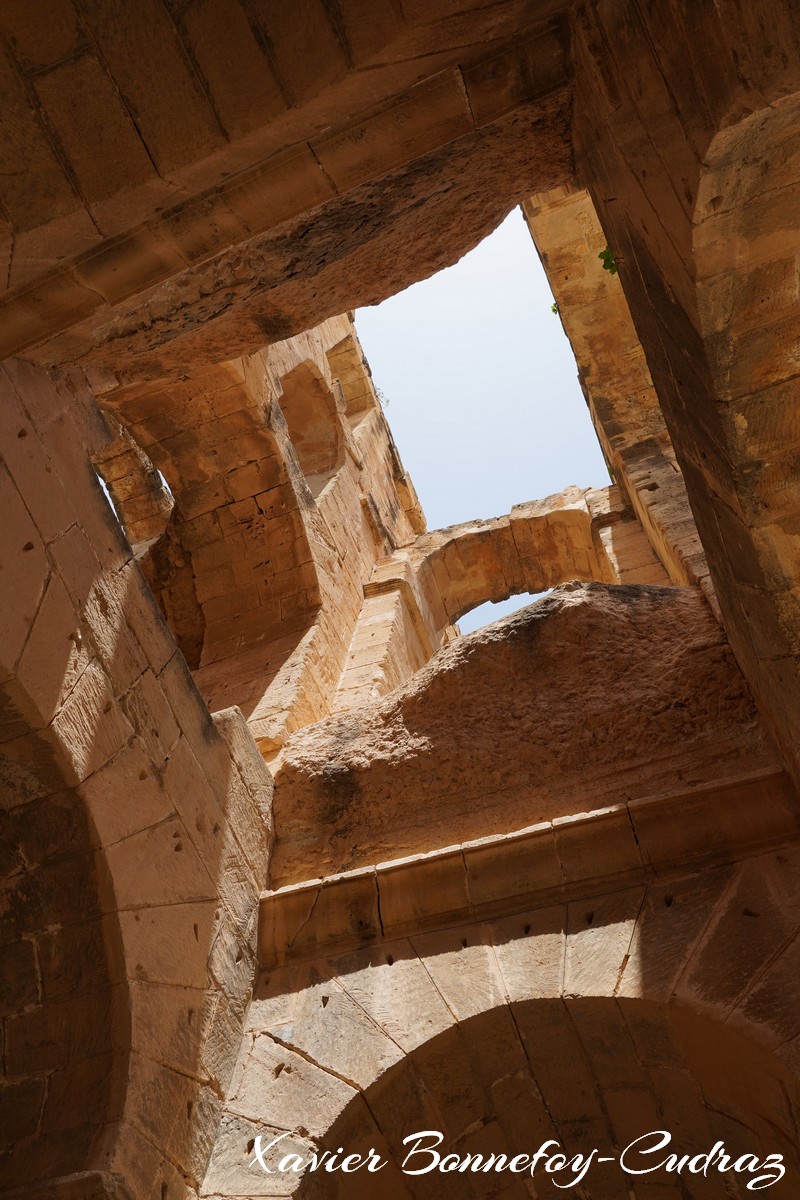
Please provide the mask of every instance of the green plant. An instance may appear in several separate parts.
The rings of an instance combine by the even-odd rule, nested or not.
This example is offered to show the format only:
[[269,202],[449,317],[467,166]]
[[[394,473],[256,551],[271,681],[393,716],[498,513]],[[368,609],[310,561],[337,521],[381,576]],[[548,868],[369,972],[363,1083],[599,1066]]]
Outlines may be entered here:
[[611,274],[616,274],[618,269],[613,253],[608,245],[598,254],[598,258],[602,260],[603,268]]
[[556,315],[560,314],[559,313],[558,303],[554,302],[551,306],[551,312]]

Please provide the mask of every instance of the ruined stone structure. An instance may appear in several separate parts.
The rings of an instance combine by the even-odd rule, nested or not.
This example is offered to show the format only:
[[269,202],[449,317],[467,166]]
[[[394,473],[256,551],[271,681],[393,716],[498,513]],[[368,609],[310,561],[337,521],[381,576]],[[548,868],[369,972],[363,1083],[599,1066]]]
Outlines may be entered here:
[[[787,1174],[769,1194],[794,1200],[800,1185],[800,697],[799,250],[800,8],[784,0],[7,0],[2,3],[0,489],[0,1190],[22,1200],[184,1200],[558,1196],[550,1176],[402,1173],[403,1137],[430,1128],[463,1153],[528,1152],[550,1137],[576,1152],[614,1153],[647,1130],[669,1128],[680,1150],[783,1155]],[[523,502],[498,518],[430,532],[394,446],[349,315],[458,259],[520,203],[549,276],[613,483]],[[742,1200],[747,1178],[733,1174],[625,1176],[615,1163],[597,1164],[573,1195],[594,1200]],[[256,1137],[284,1135],[286,1148],[374,1149],[389,1162],[381,1174],[268,1175],[252,1163]],[[551,588],[547,599],[464,638],[456,621],[479,602]]]

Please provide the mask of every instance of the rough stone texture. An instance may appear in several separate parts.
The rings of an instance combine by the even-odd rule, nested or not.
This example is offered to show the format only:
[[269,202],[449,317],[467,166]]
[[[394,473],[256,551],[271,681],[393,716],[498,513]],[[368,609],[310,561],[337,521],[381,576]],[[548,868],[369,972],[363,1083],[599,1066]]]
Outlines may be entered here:
[[274,806],[277,840],[270,871],[273,886],[452,843],[455,821],[477,838],[499,829],[510,830],[572,812],[586,812],[622,798],[655,796],[774,763],[774,752],[765,740],[747,687],[703,597],[690,589],[595,585],[557,588],[550,597],[445,649],[407,685],[385,699],[302,731],[288,742],[276,780]]
[[[102,305],[91,292],[95,315],[25,355],[39,362],[113,370],[125,380],[179,375],[197,364],[255,352],[267,341],[280,341],[348,308],[356,293],[360,304],[374,303],[451,264],[485,237],[516,203],[521,193],[556,186],[570,176],[571,158],[565,111],[567,97],[562,93],[542,104],[528,105],[497,123],[467,135],[371,182],[362,182],[321,208],[319,193],[305,189],[295,207],[299,216],[196,267],[171,271],[169,281],[138,293],[135,304]],[[258,213],[275,201],[269,196],[251,201]],[[273,190],[286,188],[279,172]],[[313,156],[308,169],[320,175]],[[492,195],[492,209],[487,212],[486,195]]]
[[618,275],[604,269],[601,257],[608,243],[587,192],[563,189],[530,198],[522,208],[556,297],[558,313],[578,362],[579,375],[601,443],[615,478],[624,489],[668,573],[677,584],[699,583],[714,602],[704,552],[688,509],[684,482],[668,434],[642,348],[638,340]]
[[[408,1130],[441,1126],[458,1147],[499,1152],[558,1136],[574,1146],[611,1145],[663,1122],[689,1147],[784,1152],[790,1173],[773,1195],[796,1196],[799,1046],[797,795],[754,710],[740,667],[796,781],[799,729],[796,446],[799,12],[786,0],[759,3],[520,0],[246,0],[7,0],[0,12],[0,358],[0,1188],[17,1195],[175,1200],[274,1193],[274,1182],[247,1170],[248,1145],[261,1130],[289,1131],[296,1147],[373,1145],[395,1160]],[[530,223],[548,270],[616,486],[518,506],[509,516],[429,534],[379,407],[348,312],[455,260],[524,197]],[[724,1200],[736,1187],[717,1178],[627,1182],[605,1167],[585,1193],[619,1200]],[[460,641],[453,623],[472,603],[574,578],[585,582],[486,632]],[[485,1176],[416,1185],[391,1168],[382,1194],[524,1198],[532,1189]],[[374,1199],[370,1181],[283,1180],[285,1195]],[[264,758],[277,770],[277,841],[270,876],[272,779]],[[612,281],[596,258],[606,241],[620,270]],[[298,881],[260,898],[267,881]]]
[[[790,1197],[798,1172],[795,1117],[797,1084],[786,1067],[746,1038],[684,1008],[645,998],[615,999],[612,986],[542,994],[538,977],[528,977],[524,999],[515,997],[514,974],[534,946],[559,928],[566,934],[552,948],[568,970],[581,934],[569,932],[565,915],[554,912],[534,929],[535,914],[522,914],[513,928],[473,927],[388,946],[367,956],[334,959],[315,967],[273,977],[251,1005],[251,1028],[203,1192],[204,1196],[281,1195],[302,1197],[351,1194],[335,1179],[325,1186],[318,1177],[271,1179],[248,1166],[248,1140],[264,1119],[264,1095],[274,1095],[266,1126],[275,1135],[287,1131],[286,1149],[308,1155],[315,1147],[376,1147],[389,1164],[381,1173],[381,1195],[413,1197],[433,1195],[430,1179],[401,1175],[407,1130],[437,1129],[445,1133],[446,1148],[462,1154],[520,1153],[554,1137],[575,1154],[601,1146],[621,1148],[646,1130],[668,1126],[687,1153],[702,1153],[718,1138],[732,1149],[782,1147],[788,1174],[772,1194]],[[725,1177],[712,1172],[684,1192],[621,1176],[615,1164],[595,1163],[589,1178],[595,1195],[626,1200],[668,1195],[726,1199]],[[506,1195],[507,1176],[484,1180],[469,1172],[457,1177],[436,1175],[435,1194],[462,1196]],[[421,1043],[398,1046],[392,1030],[419,1010],[440,1015]],[[291,1089],[305,1099],[301,1117],[285,1104],[286,1088],[269,1084],[279,1066],[278,1079],[303,1074]],[[536,1174],[536,1195],[558,1196],[567,1180]],[[594,940],[612,947],[617,926],[599,927]],[[616,940],[615,964],[629,940]],[[339,1031],[351,1037],[343,1058]],[[664,1172],[658,1178],[668,1187],[675,1179]]]
[[[574,903],[526,908],[487,922],[474,919],[401,940],[390,938],[361,950],[274,970],[260,980],[250,1012],[249,1030],[205,1186],[206,1196],[261,1195],[265,1177],[248,1169],[242,1149],[265,1113],[268,1127],[307,1137],[276,1093],[274,1108],[249,1099],[261,1085],[261,1097],[271,1093],[256,1046],[263,1041],[285,1066],[297,1062],[325,1073],[311,1100],[313,1128],[330,1127],[308,1145],[374,1144],[392,1164],[386,1171],[388,1195],[429,1195],[423,1184],[396,1171],[408,1129],[440,1128],[462,1153],[520,1151],[557,1137],[574,1152],[600,1145],[619,1148],[648,1129],[668,1127],[682,1144],[698,1153],[719,1138],[738,1154],[755,1145],[784,1154],[789,1174],[772,1194],[792,1196],[797,1163],[795,1049],[798,1015],[793,953],[798,926],[797,845],[715,870],[598,894],[590,889]],[[598,1165],[592,1194],[649,1200],[654,1196],[728,1197],[729,1192],[715,1175],[674,1190],[628,1178],[621,1192],[618,1172]],[[790,988],[785,1004],[757,1004],[769,986]],[[287,1185],[281,1195],[314,1196],[314,1177]],[[760,979],[758,959],[769,946],[770,967]],[[540,1174],[536,1194],[558,1195]],[[473,1195],[469,1173],[453,1195]],[[355,1092],[344,1110],[343,1078]]]
[[[445,929],[516,909],[577,900],[600,886],[639,887],[653,879],[670,880],[694,870],[700,882],[719,867],[758,850],[783,846],[797,837],[800,810],[794,789],[786,773],[760,772],[723,785],[648,800],[631,800],[595,811],[556,818],[510,834],[497,834],[420,854],[278,888],[261,896],[258,961],[267,972],[288,962],[308,960],[427,929]],[[663,931],[666,941],[680,935],[681,925],[673,921]],[[594,972],[591,954],[584,965]]]
[[327,713],[361,603],[362,589],[377,559],[410,542],[425,528],[424,517],[388,430],[350,318],[340,317],[252,357],[193,372],[178,382],[124,388],[107,379],[102,404],[118,436],[94,458],[138,561],[212,711],[235,703],[242,709],[265,755],[277,752],[287,731]]
[[578,89],[573,133],[581,171],[620,266],[620,277],[682,470],[728,633],[739,660],[795,774],[800,731],[798,712],[796,553],[797,510],[793,479],[797,431],[789,398],[797,372],[794,334],[796,229],[792,216],[797,183],[796,119],[800,74],[800,37],[797,8],[775,1],[755,11],[734,4],[704,5],[691,22],[671,4],[643,12],[633,3],[606,9],[578,5],[573,30]]
[[[90,1168],[121,1177],[134,1196],[191,1196],[201,1184],[237,1052],[255,965],[257,894],[266,881],[272,828],[270,779],[258,750],[273,755],[288,732],[327,715],[340,693],[355,630],[370,631],[373,602],[403,564],[428,582],[428,597],[414,635],[383,645],[382,658],[399,683],[454,634],[452,618],[487,593],[511,590],[535,571],[620,577],[660,569],[616,491],[566,495],[555,519],[548,504],[523,506],[506,520],[430,535],[385,423],[350,320],[341,318],[266,351],[165,384],[121,387],[116,376],[96,377],[100,407],[81,376],[55,380],[23,362],[4,367],[4,579],[15,604],[3,613],[2,759],[4,784],[2,984],[4,1187],[105,1187],[105,1175],[82,1179]],[[497,578],[497,552],[514,541],[517,566]],[[210,719],[185,662],[188,655],[215,715]],[[405,921],[399,892],[394,920]],[[97,484],[104,477],[114,510]]]

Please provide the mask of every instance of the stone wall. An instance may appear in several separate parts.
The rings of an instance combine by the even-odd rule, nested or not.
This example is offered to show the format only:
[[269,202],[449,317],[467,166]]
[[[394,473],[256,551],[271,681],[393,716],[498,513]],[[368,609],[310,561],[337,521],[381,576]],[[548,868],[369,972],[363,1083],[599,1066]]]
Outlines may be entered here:
[[[247,1195],[344,1196],[352,1192],[334,1179],[265,1176],[252,1154],[256,1136],[265,1141],[287,1132],[280,1152],[307,1155],[318,1146],[376,1150],[390,1165],[380,1174],[382,1193],[394,1197],[529,1194],[507,1175],[404,1177],[397,1168],[409,1150],[401,1141],[416,1130],[443,1130],[447,1149],[463,1153],[529,1152],[551,1137],[575,1153],[601,1147],[621,1148],[650,1129],[669,1129],[682,1153],[706,1152],[719,1137],[733,1153],[783,1153],[788,1175],[770,1194],[789,1198],[797,1188],[797,1079],[798,1019],[774,1004],[794,970],[797,921],[797,847],[706,870],[702,876],[667,866],[664,878],[598,892],[588,883],[564,903],[505,904],[506,915],[482,922],[439,913],[439,927],[401,937],[388,934],[360,950],[335,951],[263,973],[251,1007],[248,1028],[203,1193],[210,1197]],[[725,1177],[626,1179],[616,1166],[597,1163],[587,1180],[594,1194],[612,1198],[728,1197]],[[561,1195],[541,1170],[535,1179],[536,1195]],[[433,895],[436,863],[426,887]]]
[[[325,735],[319,719],[363,699],[352,688],[359,639],[378,636],[385,689],[403,681],[455,636],[456,616],[482,599],[573,576],[628,581],[631,602],[641,603],[635,579],[669,583],[639,524],[614,488],[520,506],[510,518],[429,534],[383,417],[351,323],[342,317],[287,343],[157,387],[106,382],[96,398],[82,375],[52,376],[24,362],[4,367],[5,586],[14,603],[4,621],[3,1013],[5,1142],[0,1168],[6,1188],[96,1189],[99,1194],[174,1197],[195,1195],[203,1179],[241,1039],[255,973],[257,900],[267,881],[273,828],[271,775],[266,767],[293,731],[311,725],[311,741]],[[361,857],[305,867],[306,873],[434,847],[451,838],[454,819],[464,835],[498,831],[498,812],[468,803],[469,788],[488,776],[518,807],[506,810],[500,831],[531,823],[542,804],[554,815],[553,794],[536,801],[499,776],[497,739],[485,764],[468,757],[458,807],[441,804],[422,841],[403,827],[403,739],[394,746],[396,812],[382,800],[367,807],[392,836],[381,849],[366,824],[340,823],[330,847],[355,837]],[[717,738],[714,759],[697,744],[688,760],[716,778],[718,757],[736,774],[778,771],[739,681],[720,716],[737,747]],[[289,839],[302,860],[331,824],[296,771],[292,740],[280,766],[279,841],[272,879],[287,881],[286,852],[293,787],[309,831]],[[481,687],[494,677],[466,639],[450,652],[480,684],[477,689],[444,659],[416,677],[409,696],[449,678],[481,707]],[[703,601],[683,589],[654,587],[647,603],[666,613],[669,596],[708,623]],[[373,606],[390,594],[402,597],[401,620],[385,640]],[[717,627],[699,640],[724,658],[724,641]],[[326,750],[320,762],[325,777],[347,768]],[[533,628],[564,603],[552,600],[533,612]],[[576,806],[565,792],[559,812]],[[456,720],[468,735],[467,710]]]
[[109,436],[92,397],[78,381],[57,383],[24,363],[3,367],[3,588],[7,600],[2,627],[3,1001],[2,1186],[32,1193],[38,1181],[97,1169],[122,1178],[131,1195],[177,1195],[201,1179],[235,1056],[252,981],[257,898],[265,876],[271,827],[271,780],[238,712],[221,713],[212,721],[99,486],[88,454]]
[[[578,5],[573,28],[577,86],[574,137],[580,168],[619,266],[619,274],[676,451],[732,644],[785,754],[794,765],[798,745],[794,534],[796,519],[790,462],[796,433],[785,397],[797,370],[792,325],[796,294],[796,229],[790,213],[796,188],[796,97],[800,84],[800,39],[795,8],[776,1],[759,7],[701,4],[688,16],[671,4],[643,11],[636,5]],[[783,457],[772,457],[779,438]]]
[[[0,379],[0,1187],[16,1197],[171,1200],[256,1194],[272,1184],[246,1167],[258,1131],[287,1131],[298,1146],[374,1142],[396,1161],[402,1134],[441,1123],[456,1145],[502,1149],[538,1130],[581,1146],[626,1139],[637,1120],[674,1126],[692,1147],[724,1141],[786,1154],[789,1174],[777,1195],[797,1194],[798,678],[796,420],[798,13],[786,0],[646,4],[627,0],[324,2],[62,0],[46,7],[9,0],[0,13],[0,254],[4,267]],[[522,199],[574,350],[614,485],[521,504],[507,516],[429,533],[384,418],[349,315],[460,257]],[[553,586],[552,597],[472,637],[460,638],[454,622],[478,602]],[[635,1186],[636,1200],[694,1195],[667,1178]],[[391,1169],[386,1195],[424,1195]],[[285,1194],[335,1196],[311,1177]],[[607,1172],[597,1190],[616,1199],[620,1181]],[[619,270],[612,279],[597,258],[607,245]],[[702,1200],[726,1192],[703,1180]]]
[[723,634],[698,591],[642,585],[571,584],[515,615],[451,644],[403,686],[386,697],[302,730],[287,742],[277,775],[274,805],[277,838],[269,873],[274,886],[427,851],[454,841],[453,830],[474,839],[604,807],[609,803],[675,794],[780,766]]
[[557,302],[557,311],[578,363],[579,375],[595,427],[614,478],[633,507],[670,578],[680,584],[699,583],[714,605],[715,601],[704,554],[688,505],[685,487],[642,348],[638,340],[618,274],[606,268],[602,259],[608,244],[589,195],[583,190],[561,188],[555,192],[531,197],[522,208]]

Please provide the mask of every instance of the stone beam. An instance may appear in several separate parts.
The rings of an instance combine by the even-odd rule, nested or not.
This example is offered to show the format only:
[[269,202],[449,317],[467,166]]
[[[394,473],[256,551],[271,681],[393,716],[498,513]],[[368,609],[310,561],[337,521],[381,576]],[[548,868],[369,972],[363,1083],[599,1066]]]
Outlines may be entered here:
[[[498,222],[525,188],[552,186],[570,174],[570,154],[566,132],[566,38],[559,25],[473,63],[455,64],[401,93],[375,101],[356,116],[254,162],[152,216],[66,258],[8,291],[0,304],[0,358],[24,353],[47,365],[80,360],[125,371],[127,360],[145,356],[155,374],[191,360],[220,361],[297,333],[340,311],[377,300],[458,258]],[[378,250],[382,271],[365,271]],[[453,237],[455,211],[459,211],[459,237]]]
[[461,843],[425,854],[290,885],[263,894],[260,901],[259,958],[261,969],[268,972],[289,962],[339,954],[361,946],[431,930],[451,928],[591,896],[600,887],[611,890],[713,868],[788,844],[800,835],[800,801],[787,773],[768,769],[711,787],[655,799],[632,801],[590,813],[563,817],[510,834]]

